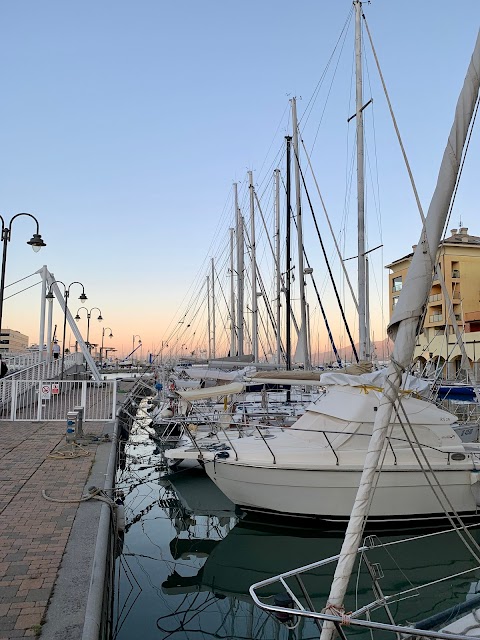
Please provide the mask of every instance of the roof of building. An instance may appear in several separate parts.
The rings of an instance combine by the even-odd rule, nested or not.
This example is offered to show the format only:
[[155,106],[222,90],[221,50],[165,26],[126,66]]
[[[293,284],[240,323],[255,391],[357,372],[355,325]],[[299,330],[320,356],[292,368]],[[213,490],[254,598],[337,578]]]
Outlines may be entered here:
[[[467,234],[469,229],[465,227],[461,227],[457,229],[455,228],[450,231],[451,235],[440,242],[440,246],[445,244],[454,245],[462,244],[463,245],[480,245],[480,237]],[[410,260],[413,256],[413,250],[412,252],[398,259],[387,265],[385,268],[391,268],[398,263],[406,260]],[[411,247],[415,250],[416,246]]]

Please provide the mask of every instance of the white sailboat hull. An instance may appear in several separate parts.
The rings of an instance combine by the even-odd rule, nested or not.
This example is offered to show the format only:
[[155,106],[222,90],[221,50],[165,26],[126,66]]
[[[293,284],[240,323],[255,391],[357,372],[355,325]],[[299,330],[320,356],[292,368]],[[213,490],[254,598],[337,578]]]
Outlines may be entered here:
[[[316,469],[309,470],[254,466],[217,460],[206,464],[205,468],[209,476],[231,501],[243,508],[295,516],[314,516],[329,520],[349,519],[362,472],[361,468],[348,470],[344,466],[341,471]],[[393,470],[382,469],[370,511],[370,517],[378,519],[419,519],[444,514],[444,510],[422,472],[413,469],[400,468]],[[436,477],[455,510],[462,513],[475,513],[477,509],[477,484],[472,484],[471,471],[463,469],[453,470],[436,470]]]

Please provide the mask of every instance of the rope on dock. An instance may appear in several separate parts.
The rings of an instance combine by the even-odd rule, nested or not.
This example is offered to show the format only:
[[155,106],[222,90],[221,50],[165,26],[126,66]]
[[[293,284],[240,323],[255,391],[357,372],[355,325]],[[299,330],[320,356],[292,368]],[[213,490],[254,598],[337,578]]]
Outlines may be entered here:
[[58,459],[74,459],[80,457],[87,457],[92,453],[84,447],[73,442],[68,448],[60,449],[51,453],[47,455],[47,458]]

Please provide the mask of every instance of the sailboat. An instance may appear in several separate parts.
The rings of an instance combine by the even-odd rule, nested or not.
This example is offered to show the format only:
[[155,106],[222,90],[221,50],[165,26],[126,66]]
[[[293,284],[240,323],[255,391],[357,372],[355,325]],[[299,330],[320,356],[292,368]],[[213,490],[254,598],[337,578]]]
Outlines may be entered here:
[[[390,334],[396,338],[394,357],[382,385],[368,384],[364,378],[345,380],[343,374],[329,374],[329,380],[322,378],[327,390],[290,429],[273,430],[267,437],[261,433],[242,439],[230,439],[229,447],[219,452],[207,452],[203,459],[208,475],[234,503],[249,510],[340,520],[349,518],[359,487],[363,486],[365,464],[370,471],[369,481],[376,491],[368,496],[369,518],[385,521],[438,519],[445,517],[445,511],[467,516],[476,514],[480,500],[480,458],[463,444],[454,429],[456,417],[408,392],[408,377],[404,375],[411,359],[416,334],[431,285],[435,264],[435,256],[455,182],[464,142],[457,132],[462,125],[468,130],[466,114],[472,114],[476,99],[472,69],[467,77],[469,95],[457,109],[460,113],[460,123],[454,125],[448,147],[456,152],[447,152],[442,165],[442,173],[432,203],[389,329]],[[355,1],[358,27],[360,21],[361,3]],[[357,116],[361,109],[361,102],[357,102]]]

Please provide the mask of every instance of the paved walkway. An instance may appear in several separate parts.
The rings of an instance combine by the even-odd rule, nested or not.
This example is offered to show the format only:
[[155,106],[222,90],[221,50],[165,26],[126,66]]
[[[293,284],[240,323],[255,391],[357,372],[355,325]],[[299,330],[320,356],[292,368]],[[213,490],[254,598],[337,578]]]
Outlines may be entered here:
[[[99,447],[111,448],[111,444],[98,443],[87,445],[91,455],[70,459],[53,459],[48,455],[65,447],[65,422],[2,422],[0,424],[0,640],[39,636],[67,543],[78,507],[77,503],[57,503],[46,500],[42,495],[42,489],[48,496],[59,499],[77,499],[81,497],[89,477],[91,467]],[[84,426],[84,433],[99,435],[112,430],[112,424],[86,422]]]

